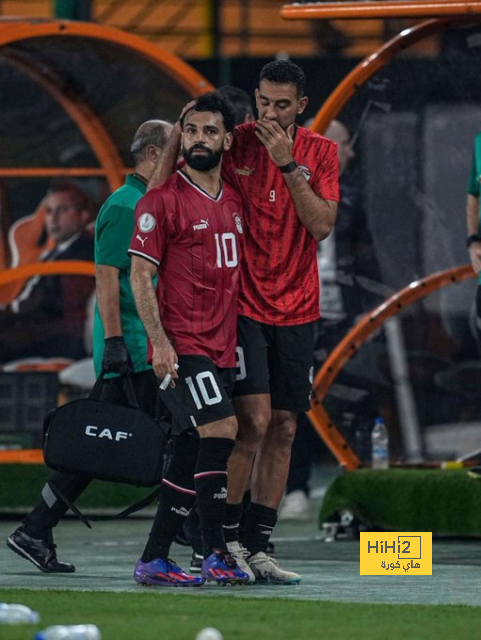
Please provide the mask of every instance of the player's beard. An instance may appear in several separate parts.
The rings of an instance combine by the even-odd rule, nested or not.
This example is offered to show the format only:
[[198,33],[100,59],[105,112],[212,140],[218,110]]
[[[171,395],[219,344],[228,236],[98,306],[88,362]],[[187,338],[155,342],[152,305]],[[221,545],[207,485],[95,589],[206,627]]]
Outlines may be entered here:
[[[215,151],[212,150],[200,145],[194,145],[189,149],[183,148],[183,156],[187,165],[192,169],[204,172],[211,170],[218,166],[221,160],[223,152],[222,148]],[[205,155],[193,155],[193,152],[197,149],[201,149],[207,152]]]

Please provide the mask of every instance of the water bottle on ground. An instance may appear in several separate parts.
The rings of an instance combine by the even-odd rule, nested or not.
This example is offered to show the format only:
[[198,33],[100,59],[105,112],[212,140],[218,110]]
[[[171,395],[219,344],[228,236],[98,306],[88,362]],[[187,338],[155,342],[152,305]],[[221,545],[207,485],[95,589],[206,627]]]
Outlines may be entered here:
[[101,636],[99,628],[95,625],[91,624],[84,624],[82,625],[59,625],[51,626],[39,632],[34,636],[34,640],[101,640]]
[[18,604],[0,603],[0,624],[35,624],[39,622],[40,618],[39,613],[22,604]]
[[372,467],[372,468],[380,470],[381,469],[389,469],[389,438],[386,424],[382,418],[376,418],[371,434]]

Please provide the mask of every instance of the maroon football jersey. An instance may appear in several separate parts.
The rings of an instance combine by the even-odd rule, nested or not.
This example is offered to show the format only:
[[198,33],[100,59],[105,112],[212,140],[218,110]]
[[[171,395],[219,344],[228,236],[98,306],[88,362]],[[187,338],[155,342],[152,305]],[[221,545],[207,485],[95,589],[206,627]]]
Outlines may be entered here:
[[[279,169],[270,158],[266,149],[255,135],[255,122],[236,127],[234,144],[230,151],[224,154],[223,173],[226,178],[244,197],[244,220],[245,242],[239,297],[239,313],[266,324],[279,325],[296,325],[316,320],[319,316],[319,281],[316,252],[318,244],[301,222],[282,174]],[[328,139],[302,127],[297,127],[292,153],[304,176],[315,193],[325,200],[339,201],[337,146]]]
[[[162,323],[178,355],[203,355],[209,357],[218,367],[234,367],[235,362],[237,307],[239,270],[243,241],[242,213],[243,207],[241,197],[225,182],[217,198],[212,197],[179,170],[162,185],[148,192],[139,202],[136,209],[136,224],[128,253],[151,260],[158,268],[157,296]],[[153,355],[149,344],[149,359]]]

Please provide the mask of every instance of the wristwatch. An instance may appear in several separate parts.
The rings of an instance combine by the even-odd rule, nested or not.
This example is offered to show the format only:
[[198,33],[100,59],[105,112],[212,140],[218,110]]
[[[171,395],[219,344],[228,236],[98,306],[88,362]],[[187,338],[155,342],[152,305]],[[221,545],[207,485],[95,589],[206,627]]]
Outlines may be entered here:
[[298,168],[298,166],[295,160],[291,161],[285,165],[281,166],[279,166],[280,171],[283,173],[290,173],[294,171]]
[[468,248],[475,242],[481,242],[481,235],[477,234],[472,234],[468,236],[466,241],[466,245]]

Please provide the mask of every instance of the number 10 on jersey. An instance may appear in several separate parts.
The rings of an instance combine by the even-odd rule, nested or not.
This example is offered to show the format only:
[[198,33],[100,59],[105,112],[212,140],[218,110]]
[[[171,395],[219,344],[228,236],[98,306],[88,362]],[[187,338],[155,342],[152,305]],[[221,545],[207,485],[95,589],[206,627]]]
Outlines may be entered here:
[[238,265],[238,258],[236,237],[234,233],[230,232],[227,232],[222,234],[214,233],[215,237],[217,252],[217,267],[221,268],[224,266],[231,268]]

